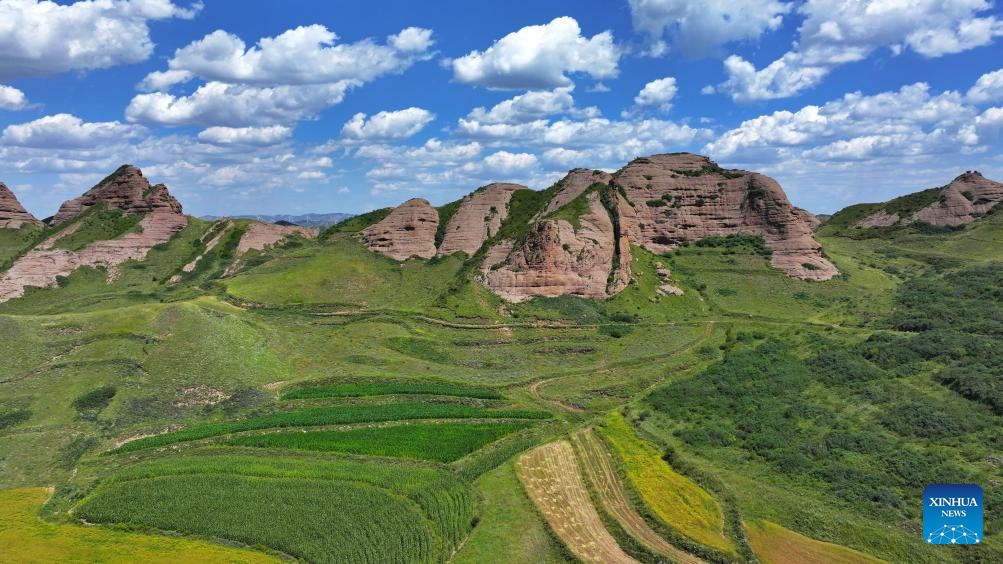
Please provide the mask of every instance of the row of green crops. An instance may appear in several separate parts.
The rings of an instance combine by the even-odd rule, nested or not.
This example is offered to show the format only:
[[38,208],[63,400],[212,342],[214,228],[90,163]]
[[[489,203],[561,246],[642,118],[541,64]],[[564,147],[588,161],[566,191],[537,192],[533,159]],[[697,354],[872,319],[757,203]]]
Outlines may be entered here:
[[437,424],[421,423],[379,428],[365,428],[337,431],[300,432],[296,431],[238,437],[231,440],[229,444],[240,446],[265,447],[347,453],[452,462],[508,434],[526,427],[525,423],[472,424]]
[[286,400],[349,397],[356,397],[390,395],[433,395],[463,397],[482,399],[504,399],[501,395],[489,389],[472,387],[459,384],[434,382],[387,382],[383,383],[345,383],[313,387],[290,391],[281,397]]
[[469,418],[542,419],[551,418],[550,413],[543,411],[500,409],[487,409],[459,404],[409,403],[395,403],[383,405],[346,405],[306,409],[272,414],[243,420],[198,426],[183,430],[149,437],[129,442],[110,452],[119,453],[207,438],[239,432],[277,428],[300,427],[387,421],[448,418],[465,419]]
[[[77,508],[77,515],[90,521],[135,523],[163,529],[265,545],[313,561],[387,562],[444,560],[468,533],[476,508],[468,485],[443,469],[411,463],[321,458],[308,453],[299,454],[231,448],[206,448],[185,456],[155,459],[131,465],[113,475]],[[331,491],[350,491],[345,495],[331,495]],[[289,488],[298,493],[278,493]],[[363,541],[350,535],[364,535]]]

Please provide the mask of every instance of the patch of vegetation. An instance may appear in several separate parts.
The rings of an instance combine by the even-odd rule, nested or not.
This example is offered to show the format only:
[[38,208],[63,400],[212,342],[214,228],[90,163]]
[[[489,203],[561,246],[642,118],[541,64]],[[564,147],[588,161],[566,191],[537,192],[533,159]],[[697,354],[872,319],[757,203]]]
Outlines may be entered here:
[[721,248],[735,250],[748,250],[765,257],[772,257],[772,251],[766,244],[762,236],[756,235],[732,234],[725,236],[714,236],[701,239],[695,242],[695,246],[705,248]]
[[581,228],[581,216],[588,214],[590,211],[588,200],[588,196],[592,193],[606,188],[607,184],[597,183],[593,183],[584,191],[565,205],[547,215],[544,219],[559,220],[564,220],[569,222],[576,231]]
[[525,427],[524,423],[475,424],[423,424],[419,423],[387,427],[355,429],[344,431],[287,432],[239,437],[231,440],[229,444],[241,446],[278,448],[371,455],[446,462],[451,462],[469,454],[502,437]]
[[78,411],[85,412],[99,412],[107,406],[115,396],[117,392],[117,388],[113,386],[103,386],[79,396],[73,401],[73,405]]
[[439,216],[439,221],[435,237],[435,246],[438,248],[442,243],[445,237],[448,224],[459,208],[463,201],[463,198],[436,208]]
[[0,431],[10,428],[27,421],[31,418],[32,412],[27,409],[18,409],[8,411],[0,412]]
[[326,240],[332,235],[338,233],[353,233],[361,231],[370,226],[386,218],[393,210],[393,208],[388,207],[378,209],[349,218],[332,226],[321,233],[319,237],[322,241]]
[[441,382],[419,381],[401,381],[393,382],[346,383],[304,388],[288,392],[281,397],[286,400],[338,397],[357,397],[391,395],[434,395],[464,397],[469,397],[481,399],[502,399],[501,395],[489,389],[473,387],[466,385]]
[[116,209],[112,210],[106,209],[105,204],[101,203],[90,208],[74,219],[74,223],[81,225],[74,232],[57,240],[53,247],[75,251],[79,251],[97,241],[115,239],[129,232],[139,229],[139,224],[145,216],[141,214],[128,214]]
[[653,514],[665,524],[685,536],[703,545],[731,554],[736,552],[731,542],[724,534],[724,518],[721,508],[711,495],[687,478],[675,472],[661,457],[661,453],[652,445],[637,437],[617,411],[607,416],[597,431],[612,447],[616,455],[623,463],[630,483]]

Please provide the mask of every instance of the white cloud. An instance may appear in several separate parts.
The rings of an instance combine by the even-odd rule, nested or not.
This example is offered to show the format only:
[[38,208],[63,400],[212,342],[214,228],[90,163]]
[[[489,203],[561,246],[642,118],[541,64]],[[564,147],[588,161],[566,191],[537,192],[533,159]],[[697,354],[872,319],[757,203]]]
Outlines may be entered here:
[[103,144],[120,142],[144,136],[146,129],[140,126],[123,124],[116,121],[89,123],[69,114],[57,114],[44,117],[28,123],[6,126],[0,139],[0,144],[23,147],[40,148],[88,148]]
[[337,35],[322,25],[315,24],[288,30],[275,37],[262,38],[257,45],[248,48],[241,38],[220,29],[176,51],[168,63],[168,70],[151,73],[139,86],[148,89],[162,89],[197,76],[205,80],[235,84],[268,85],[326,84],[349,80],[367,82],[387,73],[403,71],[417,61],[431,57],[426,51],[431,45],[431,30],[409,27],[397,35],[388,37],[389,45],[380,45],[369,39],[349,44],[336,44]]
[[738,102],[789,97],[816,86],[837,66],[864,60],[879,48],[887,47],[894,57],[906,48],[926,58],[938,57],[990,44],[998,37],[1003,36],[1003,22],[994,15],[982,15],[992,7],[986,0],[809,0],[797,10],[805,17],[794,48],[758,71],[753,64],[735,54],[724,61],[728,80],[718,86],[718,91],[728,93]]
[[557,18],[547,24],[524,27],[503,37],[483,52],[475,51],[450,62],[456,80],[462,83],[482,86],[492,89],[513,89],[542,90],[568,86],[572,84],[569,73],[585,73],[596,79],[613,78],[617,76],[620,50],[613,42],[612,34],[606,31],[589,38],[584,37],[576,20],[567,16]]
[[676,79],[672,77],[668,77],[660,79],[654,80],[646,84],[634,99],[634,103],[639,107],[652,107],[657,108],[664,112],[669,112],[672,106],[671,102],[678,90],[676,83]]
[[337,193],[342,194],[347,194],[351,192],[351,190],[347,187],[342,187],[338,189]]
[[967,97],[971,102],[978,103],[995,102],[1003,99],[1003,69],[988,73],[982,75],[967,93]]
[[527,153],[511,153],[507,151],[499,151],[484,158],[485,165],[494,171],[505,174],[507,174],[531,168],[537,164],[537,159],[534,155]]
[[27,99],[24,93],[18,89],[10,86],[0,85],[0,109],[11,110],[17,110],[22,109],[28,105]]
[[970,145],[977,145],[981,143],[989,143],[994,141],[998,138],[1003,127],[1003,107],[991,107],[975,118],[974,122],[962,128],[960,137],[963,143]]
[[219,145],[247,145],[264,146],[277,144],[290,138],[293,130],[289,127],[279,126],[234,128],[217,126],[208,128],[199,133],[197,137],[201,142]]
[[190,96],[178,96],[161,92],[136,95],[125,110],[127,121],[167,125],[180,125],[195,124],[205,126],[241,127],[286,124],[314,116],[322,110],[341,102],[349,88],[358,84],[349,80],[332,84],[292,86],[259,87],[210,82],[201,86]]
[[148,22],[173,18],[192,18],[201,8],[201,3],[195,3],[186,8],[167,0],[87,0],[66,4],[34,0],[7,0],[0,3],[0,79],[51,74],[76,69],[84,70],[105,68],[144,61],[152,54],[154,45],[150,37]]
[[327,175],[320,171],[303,171],[297,174],[297,178],[305,180],[323,180],[327,179]]
[[435,115],[427,110],[415,107],[412,107],[397,111],[382,111],[368,118],[365,113],[356,113],[351,120],[345,123],[342,129],[342,138],[358,140],[405,139],[416,134],[435,119]]
[[579,109],[575,107],[572,93],[574,86],[558,88],[550,91],[533,91],[518,95],[498,103],[489,110],[483,107],[474,108],[463,121],[485,124],[520,124],[534,121],[554,115],[567,114],[578,117],[593,117],[598,115],[599,110],[594,107]]
[[773,0],[708,0],[697,2],[686,0],[629,0],[634,29],[649,36],[649,53],[654,56],[664,55],[670,48],[664,37],[669,37],[674,48],[689,56],[701,56],[709,54],[719,47],[731,42],[756,39],[767,31],[777,29],[783,21],[783,15],[791,10],[792,4]]
[[855,161],[897,157],[914,157],[957,152],[961,146],[973,144],[972,137],[976,136],[977,110],[966,102],[963,95],[955,91],[948,91],[933,95],[926,83],[915,83],[893,91],[867,96],[856,91],[820,106],[808,105],[795,112],[779,111],[747,120],[705,146],[703,150],[715,158],[736,158],[750,162],[774,162],[786,159],[813,163],[841,161]]

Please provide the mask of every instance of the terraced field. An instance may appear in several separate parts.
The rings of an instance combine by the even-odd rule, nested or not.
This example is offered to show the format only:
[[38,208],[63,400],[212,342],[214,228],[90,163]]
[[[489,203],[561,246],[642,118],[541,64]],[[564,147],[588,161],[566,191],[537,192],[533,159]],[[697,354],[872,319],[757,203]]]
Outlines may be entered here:
[[666,525],[695,542],[722,552],[733,558],[738,557],[734,544],[724,533],[724,517],[721,507],[711,495],[695,483],[674,471],[663,459],[655,447],[638,437],[618,412],[612,412],[605,419],[598,432],[612,445],[617,455],[622,461],[631,484],[655,516]]
[[575,556],[585,562],[635,564],[637,561],[625,553],[605,527],[592,502],[578,467],[574,452],[568,441],[556,441],[536,448],[521,456],[517,462],[517,468],[522,484],[554,532]]
[[650,527],[644,519],[634,508],[627,495],[614,467],[615,463],[605,446],[592,429],[581,429],[571,436],[577,450],[582,468],[599,497],[605,511],[613,517],[626,532],[654,553],[683,564],[700,564],[704,561],[672,545]]

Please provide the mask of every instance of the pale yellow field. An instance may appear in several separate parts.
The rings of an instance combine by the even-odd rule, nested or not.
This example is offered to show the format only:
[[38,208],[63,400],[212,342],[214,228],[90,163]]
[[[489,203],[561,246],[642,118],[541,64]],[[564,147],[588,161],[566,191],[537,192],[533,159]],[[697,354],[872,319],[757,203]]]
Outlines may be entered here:
[[784,564],[792,562],[800,562],[818,564],[872,564],[886,562],[863,553],[846,547],[809,538],[769,521],[757,521],[747,524],[746,528],[749,540],[755,554],[764,564]]

